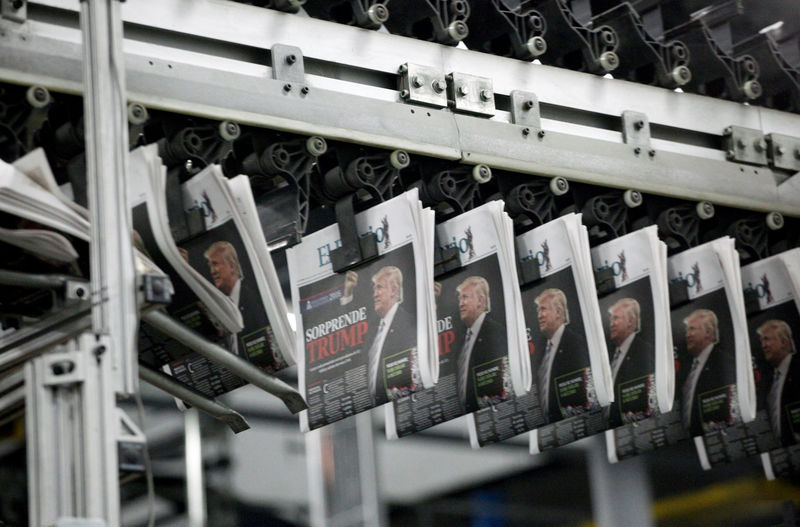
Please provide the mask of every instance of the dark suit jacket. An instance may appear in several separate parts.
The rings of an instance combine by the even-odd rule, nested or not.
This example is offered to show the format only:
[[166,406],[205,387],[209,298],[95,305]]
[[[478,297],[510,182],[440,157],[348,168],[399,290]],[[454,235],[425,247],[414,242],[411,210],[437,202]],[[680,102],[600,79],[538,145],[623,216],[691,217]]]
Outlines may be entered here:
[[[632,380],[651,375],[655,373],[655,353],[653,345],[636,335],[633,339],[614,380],[614,388],[615,400],[611,405],[609,416],[609,426],[616,427],[623,425],[620,410],[620,403],[622,396],[620,389],[620,385]],[[617,346],[610,342],[609,349],[612,359]]]
[[[713,347],[711,352],[699,376],[695,387],[691,410],[690,432],[693,436],[702,435],[703,431],[700,413],[699,397],[706,392],[736,383],[735,356],[731,353]],[[732,408],[729,407],[726,412],[730,415]],[[686,368],[687,379],[690,368]]]
[[[417,327],[414,318],[399,305],[397,309],[382,346],[379,360],[383,361],[383,358],[408,349],[415,346],[417,342]],[[389,401],[384,376],[379,367],[375,385],[376,389],[376,393],[371,395],[375,406],[381,405]],[[375,331],[371,331],[366,341],[370,346],[374,340],[378,327],[379,319],[373,325]]]
[[[506,326],[500,324],[487,313],[478,333],[475,338],[470,357],[468,368],[468,377],[466,387],[466,401],[461,401],[465,413],[470,413],[479,410],[479,403],[475,393],[475,377],[473,373],[475,367],[490,361],[498,359],[508,354],[507,332]],[[463,335],[460,340],[463,344]],[[498,392],[498,396],[503,395]]]
[[789,446],[797,443],[794,437],[789,417],[789,412],[786,406],[795,402],[800,402],[800,359],[797,355],[793,355],[789,367],[782,389],[780,399],[780,417],[781,437],[779,438],[783,446]]
[[[584,338],[566,326],[564,330],[553,360],[548,388],[548,408],[541,408],[548,424],[564,418],[559,407],[556,391],[556,379],[561,376],[575,371],[590,366],[588,348]],[[543,362],[546,348],[546,342],[540,346],[541,352],[536,347],[533,365],[533,378],[538,381],[540,368],[544,366]]]

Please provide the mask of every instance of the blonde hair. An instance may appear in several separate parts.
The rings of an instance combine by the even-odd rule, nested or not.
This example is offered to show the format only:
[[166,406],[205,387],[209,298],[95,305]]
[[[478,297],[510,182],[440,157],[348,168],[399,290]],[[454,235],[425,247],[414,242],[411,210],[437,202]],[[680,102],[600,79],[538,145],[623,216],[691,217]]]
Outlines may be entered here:
[[479,276],[472,276],[467,278],[456,288],[456,292],[460,293],[463,288],[469,287],[473,288],[476,294],[480,297],[484,299],[485,312],[490,312],[491,310],[489,292],[489,285],[487,280]]
[[568,325],[570,321],[569,314],[567,307],[567,301],[565,293],[561,290],[556,288],[548,288],[540,293],[536,298],[535,301],[537,308],[543,300],[550,299],[551,305],[561,312],[564,322]]
[[242,269],[239,262],[237,252],[234,246],[230,242],[224,241],[217,241],[210,246],[203,254],[208,261],[214,254],[221,253],[224,261],[232,265],[236,271],[239,278],[242,279],[243,275]]
[[380,279],[385,276],[388,278],[388,282],[390,286],[396,288],[397,292],[397,303],[403,303],[403,276],[401,270],[394,266],[384,266],[375,273],[372,278],[372,283],[374,284]]
[[618,307],[622,309],[625,316],[628,321],[635,319],[635,327],[634,332],[637,333],[641,331],[641,320],[640,315],[641,311],[639,302],[635,299],[631,298],[622,298],[616,302],[609,308],[608,313],[610,314]]

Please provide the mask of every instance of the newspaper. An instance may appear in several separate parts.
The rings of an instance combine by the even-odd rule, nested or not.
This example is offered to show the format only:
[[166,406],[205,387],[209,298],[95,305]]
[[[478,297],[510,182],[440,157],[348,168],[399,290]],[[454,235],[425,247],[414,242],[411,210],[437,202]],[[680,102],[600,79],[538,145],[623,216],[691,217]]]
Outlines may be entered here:
[[641,421],[656,412],[660,405],[668,408],[671,401],[669,368],[664,357],[670,350],[665,322],[667,318],[666,297],[665,247],[658,239],[655,227],[648,227],[598,246],[591,250],[591,266],[598,272],[610,273],[613,277],[613,291],[598,299],[594,288],[590,286],[586,289],[594,298],[598,315],[602,320],[597,340],[603,343],[603,358],[609,370],[611,394],[578,416],[571,416],[538,429],[531,434],[531,451],[536,452],[563,445],[623,424]]
[[308,431],[408,395],[435,384],[430,319],[433,312],[432,284],[425,266],[432,267],[432,252],[424,247],[430,241],[430,218],[423,210],[415,189],[360,213],[354,217],[359,234],[376,233],[379,257],[345,273],[337,274],[332,269],[330,252],[341,245],[339,227],[335,224],[304,237],[303,242],[287,251],[294,313],[298,316],[296,345],[299,373],[299,387],[309,406],[300,416],[301,430]]
[[[601,382],[609,377],[604,339],[596,338],[602,331],[591,266],[587,231],[581,224],[581,215],[569,214],[516,237],[517,258],[522,262],[536,262],[541,279],[522,287],[521,295],[527,342],[527,356],[531,366],[532,388],[529,393],[478,411],[468,417],[473,447],[494,443],[563,419],[587,413],[609,400],[609,382]],[[601,383],[594,382],[599,376]]]
[[387,436],[391,439],[406,436],[474,411],[494,405],[524,391],[529,380],[529,371],[513,371],[522,360],[526,348],[518,314],[521,310],[519,296],[515,295],[516,269],[513,263],[513,236],[509,218],[503,211],[501,202],[495,201],[464,213],[436,226],[437,236],[442,248],[457,247],[460,267],[436,279],[436,322],[440,376],[437,386],[397,400],[386,408]]
[[721,238],[672,256],[668,261],[669,280],[677,285],[677,291],[685,297],[684,304],[673,302],[671,318],[676,377],[675,408],[670,412],[657,415],[649,419],[621,427],[606,433],[609,459],[613,462],[686,439],[728,428],[742,421],[752,421],[755,416],[755,392],[737,252],[732,238]]
[[[132,196],[134,224],[137,239],[157,260],[163,260],[175,285],[175,294],[167,310],[171,316],[205,337],[271,374],[294,363],[292,352],[294,339],[283,306],[283,295],[260,227],[247,177],[225,178],[218,165],[210,165],[181,185],[181,202],[186,213],[200,210],[205,229],[200,233],[175,243],[166,220],[166,203],[163,195],[164,169],[151,146],[134,151],[132,165],[149,176],[150,186],[142,188]],[[220,395],[245,384],[242,379],[145,324],[140,333],[140,348],[145,360],[155,366],[165,365],[175,378],[210,396]],[[222,323],[238,320],[242,322],[231,330]]]
[[[796,444],[800,434],[800,365],[795,360],[795,353],[800,343],[797,329],[800,325],[800,304],[798,300],[800,275],[792,276],[793,262],[800,262],[800,248],[755,262],[741,269],[745,297],[750,299],[747,317],[749,336],[753,353],[753,376],[756,387],[757,405],[757,418],[749,423],[741,423],[726,429],[704,434],[697,446],[701,461],[706,469],[719,464],[732,462]],[[780,460],[792,459],[777,452],[773,455]],[[786,472],[784,467],[778,472]]]

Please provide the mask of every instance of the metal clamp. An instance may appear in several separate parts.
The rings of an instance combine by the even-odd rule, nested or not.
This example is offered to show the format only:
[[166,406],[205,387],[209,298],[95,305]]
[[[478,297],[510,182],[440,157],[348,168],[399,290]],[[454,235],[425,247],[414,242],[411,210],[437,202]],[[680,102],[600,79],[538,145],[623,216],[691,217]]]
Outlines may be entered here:
[[766,139],[769,146],[769,155],[770,163],[776,168],[793,171],[800,171],[800,138],[781,134],[767,134]]
[[650,149],[650,138],[651,138],[649,121],[647,115],[643,113],[634,111],[624,111],[621,116],[623,125],[622,129],[623,139],[624,143],[634,146],[638,146]]
[[377,258],[378,252],[377,237],[375,233],[368,233],[361,238],[358,233],[355,222],[354,201],[357,195],[351,194],[337,200],[335,207],[336,218],[340,232],[341,246],[330,251],[330,258],[334,272],[340,273]]
[[759,165],[767,165],[768,161],[768,147],[766,139],[760,130],[747,128],[739,126],[729,126],[724,131],[723,138],[723,142],[726,153],[726,158],[730,161],[735,161]]
[[419,103],[443,108],[447,106],[447,85],[444,74],[435,68],[409,63],[400,66],[398,70],[400,77],[399,82],[400,98],[408,102]]
[[488,78],[454,72],[447,75],[448,87],[448,101],[455,111],[489,117],[495,116],[495,101],[492,80]]
[[301,84],[305,84],[304,58],[302,52],[299,47],[280,44],[274,44],[271,49],[272,67],[273,78],[280,81],[295,82]]

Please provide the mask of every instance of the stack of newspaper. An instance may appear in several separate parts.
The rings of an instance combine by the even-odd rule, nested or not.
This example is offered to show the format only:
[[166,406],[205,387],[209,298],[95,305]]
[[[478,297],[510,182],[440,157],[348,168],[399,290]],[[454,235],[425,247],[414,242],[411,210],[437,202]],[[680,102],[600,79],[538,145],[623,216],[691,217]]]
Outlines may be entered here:
[[524,327],[514,254],[512,224],[500,201],[493,201],[436,226],[436,233],[441,249],[456,249],[459,264],[454,270],[435,278],[434,290],[436,294],[436,325],[438,340],[439,383],[434,387],[394,401],[393,405],[386,407],[387,437],[392,438],[402,437],[481,409],[491,407],[527,391],[530,383],[530,372],[526,352]]
[[800,323],[800,249],[795,249],[753,263],[742,268],[741,273],[746,302],[747,319],[754,366],[753,375],[756,386],[756,419],[748,423],[741,423],[723,430],[709,431],[696,440],[702,467],[708,469],[717,464],[731,462],[761,454],[768,475],[795,473],[800,465],[792,466],[794,456],[790,453],[800,438],[800,363],[794,357],[800,341],[798,330]]
[[671,319],[676,375],[675,406],[672,411],[638,423],[638,427],[624,426],[607,435],[609,458],[612,462],[686,439],[726,428],[742,421],[751,421],[755,416],[755,394],[738,256],[732,238],[721,238],[669,257],[668,274],[672,284]]
[[532,374],[532,389],[528,394],[508,400],[470,415],[470,436],[473,447],[486,445],[572,417],[579,416],[608,403],[610,396],[610,374],[591,264],[587,230],[581,223],[581,214],[568,214],[516,237],[516,253],[521,265],[533,265],[538,271],[529,282],[521,284],[521,296],[527,344],[526,355]]
[[[202,335],[271,373],[293,363],[292,351],[293,335],[286,316],[281,288],[259,223],[247,176],[225,179],[218,165],[208,167],[181,185],[183,208],[187,213],[199,209],[204,221],[201,231],[184,240],[173,240],[168,219],[166,196],[166,169],[159,158],[156,144],[137,148],[131,155],[129,195],[132,210],[135,241],[154,261],[168,272],[175,288],[173,300],[167,309],[171,316]],[[140,334],[140,350],[153,365],[167,365],[176,378],[209,395],[215,396],[241,386],[244,381],[150,327],[144,326]]]
[[299,387],[310,409],[301,413],[301,430],[308,431],[433,386],[437,380],[438,364],[435,351],[434,306],[432,277],[433,257],[434,213],[423,208],[415,189],[355,215],[355,225],[360,237],[374,232],[379,256],[339,275],[332,270],[331,251],[341,246],[339,226],[335,224],[304,237],[303,242],[287,251],[294,311],[297,317],[296,353],[298,358]]
[[[88,278],[88,243],[90,239],[90,228],[87,210],[74,202],[67,193],[69,189],[59,187],[42,149],[35,149],[11,165],[0,161],[0,210],[8,215],[4,226],[0,231],[0,241],[21,251],[30,258],[23,257],[24,266],[17,261],[19,270],[34,273],[40,272],[44,274],[63,273],[77,277]],[[135,263],[140,273],[163,274],[158,267],[137,250]],[[19,303],[34,299],[35,295],[18,297],[12,300],[16,308],[24,312],[24,307]],[[6,266],[11,263],[11,259],[7,259]]]
[[[602,244],[591,250],[591,262],[587,264],[593,280],[584,288],[586,297],[582,301],[592,306],[597,328],[591,336],[587,330],[587,338],[601,358],[596,360],[603,366],[593,366],[597,397],[578,412],[570,415],[569,408],[550,408],[549,423],[531,433],[531,453],[554,448],[629,422],[636,422],[646,418],[661,407],[669,407],[671,400],[671,347],[666,319],[668,314],[666,270],[666,247],[658,240],[656,228],[648,227]],[[561,402],[561,394],[570,395],[570,370],[560,366],[555,385],[550,378],[549,395]],[[594,274],[602,282],[595,283]]]

